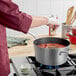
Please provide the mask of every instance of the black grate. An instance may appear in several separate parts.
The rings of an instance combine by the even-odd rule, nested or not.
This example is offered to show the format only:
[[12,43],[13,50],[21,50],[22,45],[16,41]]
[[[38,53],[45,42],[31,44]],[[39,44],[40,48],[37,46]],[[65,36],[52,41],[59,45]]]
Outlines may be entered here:
[[[43,76],[76,76],[76,68],[75,68],[76,56],[73,57],[73,56],[69,55],[69,57],[70,59],[67,59],[67,62],[64,64],[63,65],[59,65],[59,66],[48,66],[48,65],[44,65],[37,62],[36,60],[35,57],[32,56],[30,56],[27,58],[28,59],[28,61],[31,65],[34,65],[32,66],[35,69],[39,70],[39,72],[41,72],[41,75],[40,76],[43,75]],[[73,59],[74,61],[72,61]],[[72,59],[70,60],[70,59]],[[72,62],[73,62],[73,63]],[[73,64],[74,63],[74,64]],[[36,72],[37,72],[37,71]]]

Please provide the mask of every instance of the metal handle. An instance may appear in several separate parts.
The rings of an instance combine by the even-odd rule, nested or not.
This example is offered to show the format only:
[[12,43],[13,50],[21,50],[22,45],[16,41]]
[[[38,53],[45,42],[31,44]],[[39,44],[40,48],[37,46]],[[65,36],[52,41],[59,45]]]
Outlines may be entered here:
[[[63,53],[69,54],[68,53],[68,51],[62,51],[58,54],[61,55]],[[72,51],[74,50],[71,49],[66,49]]]
[[61,51],[59,54],[60,56],[63,52],[64,53],[68,54],[68,50],[67,52]]
[[29,32],[27,33],[32,36],[35,40],[38,39],[35,35]]
[[73,49],[68,49],[71,51],[73,51]]

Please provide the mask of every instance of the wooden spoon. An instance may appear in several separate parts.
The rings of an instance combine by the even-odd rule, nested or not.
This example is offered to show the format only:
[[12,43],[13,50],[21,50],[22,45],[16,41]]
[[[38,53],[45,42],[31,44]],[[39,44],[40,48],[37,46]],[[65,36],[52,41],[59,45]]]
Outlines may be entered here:
[[69,8],[67,12],[66,24],[66,25],[70,25],[73,13],[74,10],[74,6],[73,6]]

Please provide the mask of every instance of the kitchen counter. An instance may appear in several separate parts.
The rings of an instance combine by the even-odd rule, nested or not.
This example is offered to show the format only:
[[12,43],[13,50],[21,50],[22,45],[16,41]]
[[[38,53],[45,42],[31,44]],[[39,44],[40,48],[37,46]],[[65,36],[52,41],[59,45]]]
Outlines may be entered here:
[[[16,46],[8,49],[10,59],[11,57],[24,56],[31,56],[35,55],[34,50],[33,44],[34,38],[28,35],[26,35],[25,38],[30,38],[29,42],[28,40],[28,45],[22,45],[24,46],[20,45]],[[68,52],[70,53],[76,53],[76,45],[71,44],[70,46],[73,51]],[[37,37],[47,37],[47,35],[45,36],[46,35],[41,35]],[[55,37],[61,37],[59,35]]]

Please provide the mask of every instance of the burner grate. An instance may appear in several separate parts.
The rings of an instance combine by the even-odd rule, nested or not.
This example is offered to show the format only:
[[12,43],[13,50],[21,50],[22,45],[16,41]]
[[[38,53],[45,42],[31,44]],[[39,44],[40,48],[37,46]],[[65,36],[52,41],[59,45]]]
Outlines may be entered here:
[[40,63],[36,61],[35,57],[30,56],[26,59],[28,59],[28,61],[36,71],[36,74],[38,70],[41,75],[38,76],[74,76],[75,75],[76,76],[76,72],[75,74],[76,70],[75,67],[75,63],[69,56],[66,63],[62,65],[56,66],[52,66],[40,64]]
[[76,76],[76,70],[72,70],[71,72],[67,73],[67,76]]
[[53,69],[64,68],[72,66],[74,62],[72,64],[70,59],[67,59],[67,62],[61,65],[57,66],[53,66],[41,64],[40,63],[36,61],[35,57],[30,56],[29,55],[28,60],[30,64],[35,64],[33,65],[37,68],[44,69]]

